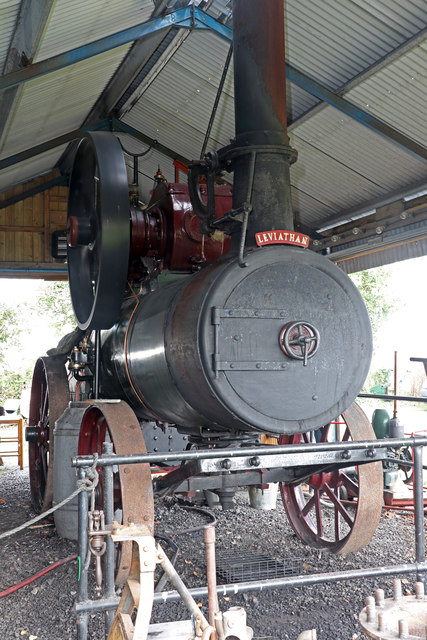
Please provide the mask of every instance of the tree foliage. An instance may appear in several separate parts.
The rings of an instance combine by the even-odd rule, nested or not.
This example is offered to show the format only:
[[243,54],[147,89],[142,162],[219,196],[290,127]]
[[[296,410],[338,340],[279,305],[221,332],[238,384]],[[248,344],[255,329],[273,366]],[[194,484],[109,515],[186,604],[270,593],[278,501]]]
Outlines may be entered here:
[[39,352],[36,357],[44,355],[46,349],[55,346],[60,338],[75,327],[75,322],[69,294],[68,283],[64,282],[39,283],[40,291],[34,304],[26,301],[17,306],[9,306],[5,303],[0,303],[0,405],[7,399],[20,397],[22,386],[31,384],[35,357],[27,354],[25,346],[25,335],[31,335],[36,325],[40,328],[40,317],[45,328],[42,337],[39,333],[35,335],[35,340],[38,344]]
[[21,330],[19,326],[19,315],[17,310],[8,307],[3,304],[0,304],[0,343],[1,347],[0,352],[0,362],[3,362],[5,358],[5,348],[8,346],[16,345],[18,340],[19,334]]
[[30,382],[32,374],[30,369],[20,370],[11,366],[7,358],[7,347],[15,347],[19,345],[19,339],[23,329],[20,325],[21,312],[20,308],[10,308],[1,303],[0,308],[0,404],[4,404],[5,399],[19,397],[23,385]]
[[364,300],[371,322],[374,339],[382,324],[393,310],[396,308],[396,301],[389,287],[389,282],[391,275],[391,271],[383,266],[377,268],[363,271],[353,274],[350,276],[354,283],[358,288]]
[[67,282],[50,282],[45,285],[44,289],[39,295],[37,301],[38,308],[46,317],[49,325],[54,330],[56,334],[55,338],[58,338],[75,326],[76,324],[70,298],[69,287]]

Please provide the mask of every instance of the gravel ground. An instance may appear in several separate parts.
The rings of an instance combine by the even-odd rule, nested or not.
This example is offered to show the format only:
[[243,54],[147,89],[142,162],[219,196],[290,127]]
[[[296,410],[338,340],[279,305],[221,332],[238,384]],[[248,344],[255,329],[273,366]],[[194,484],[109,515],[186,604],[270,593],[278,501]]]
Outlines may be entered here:
[[[249,506],[247,492],[242,490],[237,496],[235,509],[228,511],[215,510],[217,518],[217,557],[227,551],[262,553],[290,560],[301,558],[305,572],[319,572],[412,562],[414,555],[414,531],[411,518],[400,513],[385,514],[373,539],[366,550],[345,556],[335,556],[303,546],[294,536],[279,501],[276,511],[256,511]],[[302,630],[316,628],[319,640],[354,640],[363,637],[356,618],[364,603],[365,596],[372,594],[375,588],[384,587],[387,596],[391,594],[391,578],[377,578],[301,588],[292,588],[220,599],[220,607],[224,610],[234,605],[244,606],[256,640],[266,639],[271,640],[295,639]],[[15,593],[0,599],[0,640],[20,638],[34,640],[70,640],[76,637],[75,620],[73,605],[77,589],[76,562],[74,561],[51,572]],[[44,526],[27,530],[1,541],[0,562],[0,592],[60,559],[76,553],[76,544],[57,537],[51,520],[45,520]],[[32,515],[29,498],[28,472],[8,467],[0,476],[0,531],[5,531],[24,522]],[[189,586],[203,586],[205,566],[201,532],[176,538],[181,550],[177,564],[177,571]],[[189,512],[165,498],[156,507],[156,532],[168,534],[203,522],[203,515]],[[154,605],[153,622],[189,618],[185,608],[179,603]],[[103,621],[97,614],[91,621],[90,640],[103,640]],[[413,578],[409,577],[404,586],[412,591]]]

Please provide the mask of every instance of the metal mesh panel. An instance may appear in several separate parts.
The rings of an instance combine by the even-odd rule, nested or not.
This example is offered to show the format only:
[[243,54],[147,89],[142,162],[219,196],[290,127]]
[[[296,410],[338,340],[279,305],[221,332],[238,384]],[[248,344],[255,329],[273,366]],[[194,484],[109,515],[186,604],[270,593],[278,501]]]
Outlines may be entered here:
[[217,555],[217,575],[220,582],[227,583],[250,581],[284,577],[290,575],[297,575],[302,572],[303,564],[301,558],[273,558],[266,555],[255,555],[251,553],[244,553],[238,554],[231,552]]

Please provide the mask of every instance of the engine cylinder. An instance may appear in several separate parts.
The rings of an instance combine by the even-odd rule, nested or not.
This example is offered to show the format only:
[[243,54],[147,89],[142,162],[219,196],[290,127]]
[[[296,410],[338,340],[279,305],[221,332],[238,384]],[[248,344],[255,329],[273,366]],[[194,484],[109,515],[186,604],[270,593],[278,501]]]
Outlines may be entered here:
[[121,321],[114,328],[103,334],[102,365],[102,390],[104,395],[126,399],[141,417],[178,425],[183,430],[194,430],[202,427],[224,432],[260,431],[281,434],[301,433],[320,427],[335,418],[351,404],[363,384],[370,364],[372,341],[369,318],[359,292],[348,277],[327,259],[308,250],[295,247],[267,247],[250,251],[245,257],[248,267],[241,269],[235,258],[216,263],[194,275],[159,288],[125,307]]

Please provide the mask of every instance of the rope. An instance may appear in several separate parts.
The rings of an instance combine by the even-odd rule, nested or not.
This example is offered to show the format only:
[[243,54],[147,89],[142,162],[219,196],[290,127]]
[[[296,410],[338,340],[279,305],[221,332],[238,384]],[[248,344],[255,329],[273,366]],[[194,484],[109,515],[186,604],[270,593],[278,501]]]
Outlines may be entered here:
[[77,489],[66,498],[53,507],[42,513],[34,518],[11,530],[0,534],[0,540],[15,534],[21,531],[39,521],[44,519],[49,515],[53,513],[75,498],[80,493],[83,491],[89,491],[94,492],[99,480],[99,475],[96,469],[98,454],[94,452],[94,463],[87,471],[86,477],[78,480],[77,483]]

